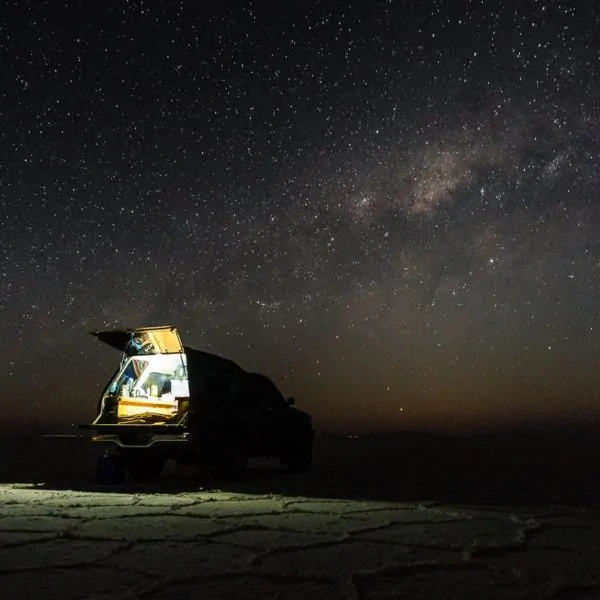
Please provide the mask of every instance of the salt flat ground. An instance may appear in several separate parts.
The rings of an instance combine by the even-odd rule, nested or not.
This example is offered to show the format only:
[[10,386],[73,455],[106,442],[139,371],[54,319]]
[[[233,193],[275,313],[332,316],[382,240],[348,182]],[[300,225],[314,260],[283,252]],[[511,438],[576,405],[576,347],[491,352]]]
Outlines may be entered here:
[[351,440],[319,437],[314,471],[304,475],[290,475],[268,461],[258,461],[243,482],[203,483],[171,467],[157,485],[101,487],[94,484],[95,449],[79,440],[3,439],[0,474],[0,590],[5,598],[146,598],[150,599],[227,598],[306,598],[379,600],[397,598],[600,598],[600,510],[596,461],[589,447],[553,440],[552,449],[533,439],[491,440],[454,440],[411,436]]

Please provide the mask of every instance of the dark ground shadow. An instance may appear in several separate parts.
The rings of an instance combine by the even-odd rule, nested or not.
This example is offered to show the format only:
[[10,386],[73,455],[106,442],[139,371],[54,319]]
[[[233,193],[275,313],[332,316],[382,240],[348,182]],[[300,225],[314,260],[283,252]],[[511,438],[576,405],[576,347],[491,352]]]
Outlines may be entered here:
[[460,437],[415,433],[402,434],[365,436],[356,439],[342,436],[319,435],[316,440],[314,465],[310,472],[302,474],[289,473],[274,461],[262,460],[253,461],[247,475],[240,481],[198,479],[189,472],[168,468],[157,484],[145,485],[100,486],[95,483],[96,458],[102,451],[84,439],[43,438],[39,436],[1,439],[0,484],[34,484],[44,489],[103,492],[150,493],[170,493],[215,490],[248,494],[316,497],[320,498],[407,502],[431,502],[505,506],[554,505],[600,508],[600,445],[594,436],[569,435],[553,436],[516,434],[511,435]]

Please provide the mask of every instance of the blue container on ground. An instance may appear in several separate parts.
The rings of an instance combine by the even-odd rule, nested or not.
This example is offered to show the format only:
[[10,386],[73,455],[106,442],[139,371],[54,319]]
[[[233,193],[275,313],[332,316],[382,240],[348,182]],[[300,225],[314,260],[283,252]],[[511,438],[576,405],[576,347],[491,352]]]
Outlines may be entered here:
[[122,458],[116,454],[109,455],[107,451],[103,456],[98,457],[96,472],[96,480],[98,484],[105,485],[120,485],[125,483],[125,467]]

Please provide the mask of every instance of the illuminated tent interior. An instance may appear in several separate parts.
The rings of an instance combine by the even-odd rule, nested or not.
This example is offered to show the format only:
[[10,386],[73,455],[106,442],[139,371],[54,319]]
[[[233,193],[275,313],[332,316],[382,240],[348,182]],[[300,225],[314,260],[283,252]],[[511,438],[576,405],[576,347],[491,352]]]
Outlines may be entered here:
[[187,358],[176,329],[167,327],[124,330],[92,333],[100,340],[124,352],[119,368],[103,393],[95,423],[178,423],[187,415],[187,404],[189,396],[189,384],[187,372]]

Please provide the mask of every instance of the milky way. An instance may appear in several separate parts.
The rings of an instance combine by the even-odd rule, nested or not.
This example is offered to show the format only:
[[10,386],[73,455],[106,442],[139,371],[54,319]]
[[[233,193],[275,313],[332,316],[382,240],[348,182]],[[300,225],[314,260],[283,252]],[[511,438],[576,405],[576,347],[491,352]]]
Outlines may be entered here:
[[476,2],[252,3],[234,9],[222,3],[127,2],[114,4],[11,2],[1,16],[0,195],[0,373],[4,419],[88,421],[102,387],[119,358],[85,333],[91,329],[158,324],[177,324],[186,344],[220,353],[273,377],[286,394],[293,393],[322,428],[455,428],[558,419],[590,420],[599,417],[600,231],[600,63],[598,9],[590,2],[525,2],[499,9]]

